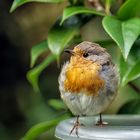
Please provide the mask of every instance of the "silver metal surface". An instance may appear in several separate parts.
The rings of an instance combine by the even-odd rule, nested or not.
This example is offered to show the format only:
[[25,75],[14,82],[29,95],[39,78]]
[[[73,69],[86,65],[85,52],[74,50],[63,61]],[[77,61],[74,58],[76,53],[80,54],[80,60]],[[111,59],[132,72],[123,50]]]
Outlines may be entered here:
[[109,123],[109,124],[102,127],[98,126],[95,125],[98,120],[99,117],[98,116],[92,117],[81,117],[80,119],[80,123],[85,125],[81,125],[78,129],[78,135],[79,137],[76,136],[75,131],[70,135],[69,134],[71,130],[74,125],[76,118],[73,118],[62,121],[56,128],[55,135],[58,138],[62,140],[140,140],[140,115],[104,115],[103,118],[104,121]]

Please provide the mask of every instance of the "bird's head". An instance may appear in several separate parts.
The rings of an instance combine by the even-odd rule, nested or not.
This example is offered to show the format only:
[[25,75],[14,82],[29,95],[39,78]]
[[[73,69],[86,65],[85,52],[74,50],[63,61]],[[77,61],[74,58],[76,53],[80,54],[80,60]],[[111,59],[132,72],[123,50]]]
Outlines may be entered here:
[[100,73],[102,70],[102,68],[107,66],[108,67],[111,63],[111,58],[110,56],[105,49],[101,47],[97,44],[90,42],[85,41],[79,44],[80,45],[75,46],[73,50],[65,50],[65,52],[67,52],[71,54],[71,56],[69,64],[66,70],[66,76],[65,85],[65,89],[74,93],[78,93],[82,90],[86,91],[87,94],[98,95],[99,91],[99,90],[103,88],[105,84],[105,81],[100,77]]
[[80,45],[75,46],[73,50],[66,49],[65,52],[69,53],[70,55],[71,53],[71,63],[78,63],[78,62],[82,63],[86,63],[86,62],[88,63],[89,61],[93,63],[98,63],[96,64],[102,65],[106,63],[111,63],[111,58],[109,54],[110,53],[107,53],[106,49],[99,46],[98,44],[86,41],[83,42],[79,44]]

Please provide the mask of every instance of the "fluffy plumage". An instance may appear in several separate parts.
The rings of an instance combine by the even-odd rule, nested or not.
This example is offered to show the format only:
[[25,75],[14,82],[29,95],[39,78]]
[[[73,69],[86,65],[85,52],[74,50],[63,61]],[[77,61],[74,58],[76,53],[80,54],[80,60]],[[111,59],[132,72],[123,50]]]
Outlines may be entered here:
[[101,47],[97,44],[85,41],[81,43],[74,48],[73,53],[74,53],[70,60],[64,64],[59,77],[59,87],[61,95],[61,97],[71,111],[74,115],[94,115],[100,113],[106,109],[115,97],[118,89],[119,81],[119,76],[117,68],[114,64],[112,64],[110,55],[107,53],[105,49]]

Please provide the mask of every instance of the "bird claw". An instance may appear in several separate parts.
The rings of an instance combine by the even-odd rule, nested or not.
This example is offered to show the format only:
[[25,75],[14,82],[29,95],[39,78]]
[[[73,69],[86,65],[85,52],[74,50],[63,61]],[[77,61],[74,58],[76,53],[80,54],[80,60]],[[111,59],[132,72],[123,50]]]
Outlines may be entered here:
[[79,122],[79,116],[77,116],[77,119],[73,127],[70,132],[70,136],[72,134],[75,129],[76,136],[79,137],[78,134],[78,129],[80,125],[81,127],[81,124]]
[[80,124],[76,122],[73,128],[71,129],[70,134],[71,135],[75,129],[75,132],[77,136],[78,137],[79,137],[78,134],[78,129],[80,125],[78,125]]
[[109,122],[103,122],[102,118],[102,114],[100,112],[100,117],[98,123],[97,121],[96,126],[98,126],[102,127],[109,124],[107,123]]
[[96,124],[96,126],[98,126],[102,127],[109,124],[107,123],[109,122],[98,121]]

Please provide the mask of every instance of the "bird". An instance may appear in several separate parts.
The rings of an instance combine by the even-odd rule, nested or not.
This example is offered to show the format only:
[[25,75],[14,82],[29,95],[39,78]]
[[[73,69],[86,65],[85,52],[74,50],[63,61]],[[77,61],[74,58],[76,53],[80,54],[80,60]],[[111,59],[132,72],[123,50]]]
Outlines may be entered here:
[[73,127],[70,132],[70,135],[75,129],[77,137],[78,135],[78,127],[80,126],[79,117],[84,116],[91,116],[95,115],[100,114],[99,121],[95,124],[101,126],[102,126],[106,124],[107,123],[103,122],[101,113],[107,109],[107,108],[112,102],[115,98],[118,92],[120,78],[119,75],[119,71],[117,65],[113,64],[111,56],[107,51],[106,49],[95,43],[87,41],[84,41],[79,44],[75,46],[73,50],[68,49],[64,50],[71,55],[70,60],[66,61],[62,67],[58,80],[59,85],[60,95],[63,101],[74,116],[78,117],[77,118]]

